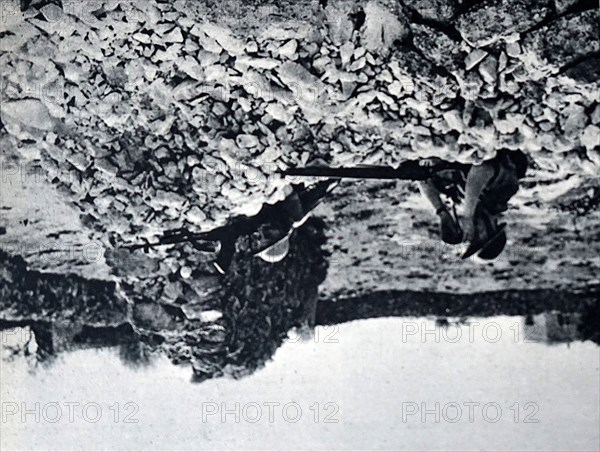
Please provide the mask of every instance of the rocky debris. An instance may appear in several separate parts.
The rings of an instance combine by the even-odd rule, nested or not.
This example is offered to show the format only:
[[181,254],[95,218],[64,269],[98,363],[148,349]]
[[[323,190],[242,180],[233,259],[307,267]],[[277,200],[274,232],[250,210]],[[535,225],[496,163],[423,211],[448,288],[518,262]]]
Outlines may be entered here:
[[432,27],[424,25],[413,25],[411,28],[413,35],[413,41],[425,57],[437,65],[444,68],[449,71],[455,71],[459,69],[463,63],[467,66],[468,71],[470,68],[462,54],[461,49],[459,44],[444,33]]
[[422,18],[435,21],[442,23],[448,23],[454,18],[457,12],[458,1],[454,0],[403,0],[403,2],[409,9],[417,12]]
[[199,28],[210,38],[218,42],[221,47],[231,55],[242,55],[245,51],[245,44],[242,40],[237,38],[227,29],[214,24],[204,22]]
[[533,76],[552,73],[584,57],[589,56],[598,60],[598,55],[592,56],[600,51],[600,43],[598,38],[600,34],[599,11],[595,9],[565,16],[543,27],[528,34],[523,41],[524,53],[521,58]]
[[486,0],[461,15],[457,19],[456,27],[461,34],[465,41],[476,47],[482,47],[493,43],[503,38],[507,38],[514,34],[523,32],[542,21],[550,11],[550,0],[502,0],[498,1]]
[[[600,122],[597,92],[598,11],[590,10],[552,18],[547,2],[493,1],[479,2],[460,15],[453,0],[405,1],[402,12],[380,0],[366,3],[344,2],[314,7],[314,23],[278,24],[250,33],[240,25],[227,27],[217,18],[200,20],[198,6],[150,1],[134,15],[111,4],[92,20],[76,14],[58,30],[33,9],[25,22],[4,24],[1,82],[3,134],[16,150],[26,142],[35,142],[47,167],[56,169],[55,182],[106,238],[107,245],[146,242],[167,230],[185,228],[197,232],[223,225],[231,215],[256,213],[262,205],[282,199],[290,188],[275,170],[320,159],[333,165],[370,163],[396,165],[403,160],[430,156],[473,163],[492,157],[499,148],[520,149],[530,153],[540,167],[554,168],[557,152],[566,171],[597,174],[597,152],[592,138]],[[156,272],[180,271],[176,256],[158,254],[150,259],[163,259]]]

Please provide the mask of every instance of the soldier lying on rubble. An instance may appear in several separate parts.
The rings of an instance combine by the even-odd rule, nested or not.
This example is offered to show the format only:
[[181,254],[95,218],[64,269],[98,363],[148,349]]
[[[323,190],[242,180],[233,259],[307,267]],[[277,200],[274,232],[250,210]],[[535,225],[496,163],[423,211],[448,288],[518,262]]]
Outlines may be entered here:
[[[505,223],[499,222],[503,212],[507,210],[507,203],[518,190],[520,181],[525,175],[528,163],[525,154],[519,151],[500,150],[494,159],[463,169],[450,169],[434,172],[428,180],[419,183],[421,191],[435,209],[440,219],[440,234],[443,241],[450,244],[469,243],[468,248],[462,257],[467,258],[478,252],[478,257],[487,260],[495,259],[503,250],[506,244]],[[463,213],[461,221],[457,218],[455,208],[451,214],[440,195],[446,195],[454,205],[463,204]],[[428,159],[421,162],[422,166],[433,166],[440,160]]]
[[213,266],[222,274],[226,273],[235,252],[235,244],[238,237],[246,235],[254,235],[257,239],[253,255],[269,263],[275,263],[284,259],[289,251],[289,240],[292,233],[306,222],[312,212],[326,195],[337,185],[337,181],[325,181],[308,188],[301,185],[292,185],[292,193],[283,200],[273,205],[265,205],[257,216],[250,218],[245,218],[236,223],[211,232],[211,239],[218,240],[218,256]]
[[131,250],[140,249],[146,250],[152,247],[187,242],[191,243],[196,250],[216,255],[213,264],[218,273],[225,274],[232,262],[236,249],[236,243],[239,237],[250,237],[254,245],[250,254],[270,263],[279,262],[285,258],[289,251],[289,240],[294,231],[303,225],[320,202],[338,184],[336,179],[321,182],[308,188],[302,185],[292,185],[292,192],[283,200],[271,205],[265,205],[258,214],[252,217],[241,216],[233,219],[226,225],[206,233],[192,234],[185,230],[178,230],[167,233],[155,244],[144,244],[127,247]]

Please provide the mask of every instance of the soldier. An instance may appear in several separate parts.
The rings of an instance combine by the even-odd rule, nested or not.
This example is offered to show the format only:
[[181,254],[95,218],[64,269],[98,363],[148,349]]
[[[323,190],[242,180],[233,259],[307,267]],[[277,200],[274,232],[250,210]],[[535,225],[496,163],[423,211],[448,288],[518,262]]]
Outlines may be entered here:
[[[488,260],[496,258],[503,250],[506,244],[505,224],[499,221],[502,215],[508,208],[507,203],[518,190],[520,181],[525,175],[528,163],[526,155],[519,151],[500,150],[494,159],[462,169],[448,169],[432,173],[431,177],[419,184],[422,192],[434,208],[440,219],[440,234],[443,241],[450,244],[465,242],[470,245],[462,257],[467,258],[478,252],[478,257]],[[448,196],[454,205],[463,204],[463,216],[460,222],[455,212],[449,212],[440,195]],[[421,166],[433,166],[440,160],[429,159],[421,162]]]

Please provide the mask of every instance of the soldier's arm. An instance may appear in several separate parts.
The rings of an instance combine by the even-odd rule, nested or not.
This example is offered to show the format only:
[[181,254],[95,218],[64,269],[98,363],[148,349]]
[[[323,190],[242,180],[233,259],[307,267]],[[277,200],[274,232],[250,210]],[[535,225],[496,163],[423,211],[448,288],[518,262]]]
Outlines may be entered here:
[[425,196],[436,211],[439,214],[440,211],[445,210],[445,205],[441,199],[439,190],[435,186],[431,180],[429,179],[425,181],[419,182],[419,186],[421,193]]
[[473,165],[470,169],[467,177],[465,189],[465,215],[470,218],[472,218],[474,214],[481,194],[483,190],[494,176],[495,172],[494,164],[489,162],[485,162],[480,165]]

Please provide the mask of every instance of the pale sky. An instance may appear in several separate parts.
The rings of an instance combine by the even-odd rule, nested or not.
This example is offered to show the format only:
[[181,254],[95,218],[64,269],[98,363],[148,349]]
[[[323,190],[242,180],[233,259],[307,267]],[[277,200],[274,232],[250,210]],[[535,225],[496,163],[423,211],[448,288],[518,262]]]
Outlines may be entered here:
[[[520,317],[500,317],[480,320],[482,326],[461,328],[462,338],[454,343],[457,332],[450,330],[444,335],[420,335],[435,328],[432,320],[395,318],[362,320],[341,325],[337,331],[321,329],[314,342],[284,344],[265,368],[242,380],[216,379],[200,384],[190,384],[190,368],[172,366],[167,360],[160,360],[147,369],[133,370],[121,364],[113,350],[87,350],[63,355],[52,367],[29,374],[23,362],[2,363],[2,398],[3,416],[0,449],[5,450],[457,450],[597,450],[599,442],[599,348],[591,342],[553,345],[515,341],[514,332],[522,326]],[[85,422],[81,407],[95,402],[103,409],[97,423]],[[40,423],[36,423],[34,414],[27,415],[23,424],[20,413],[7,414],[23,403],[35,412],[35,402],[40,402]],[[69,422],[68,402],[81,404],[73,406],[74,422]],[[52,402],[63,408],[57,423],[50,423],[58,414]],[[94,406],[87,406],[89,420],[97,416]],[[422,423],[421,406],[431,411]],[[137,423],[122,422],[128,413]],[[469,405],[472,401],[473,423],[469,422]],[[527,415],[538,423],[523,423]],[[500,330],[502,335],[498,342],[491,342]],[[483,323],[491,324],[483,337]],[[222,418],[222,408],[232,411]],[[486,418],[481,408],[488,403]],[[274,417],[269,421],[269,405]],[[503,411],[498,418],[496,405]],[[435,411],[441,418],[435,423]]]

